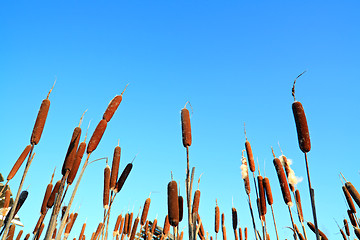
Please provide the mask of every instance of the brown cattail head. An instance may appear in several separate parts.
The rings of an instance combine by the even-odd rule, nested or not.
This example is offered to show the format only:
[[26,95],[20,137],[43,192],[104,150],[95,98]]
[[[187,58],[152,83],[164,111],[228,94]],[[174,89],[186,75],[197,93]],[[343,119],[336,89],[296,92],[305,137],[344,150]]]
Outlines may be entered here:
[[348,223],[347,219],[345,219],[343,220],[345,229],[347,236],[350,236],[350,232]]
[[244,230],[245,240],[249,239],[248,238],[248,230],[246,226]]
[[128,234],[128,230],[129,220],[130,214],[128,213],[126,213],[125,218],[123,230],[124,234]]
[[67,184],[71,185],[73,182],[75,178],[79,167],[84,153],[86,148],[86,144],[84,140],[83,142],[80,143],[77,151],[76,152],[73,165],[67,179]]
[[168,215],[166,215],[164,222],[163,233],[165,236],[169,233],[170,228],[170,224]]
[[341,234],[343,238],[343,240],[347,240],[347,238],[345,233],[341,228],[339,229]]
[[191,130],[190,117],[189,110],[184,107],[181,111],[181,118],[182,132],[182,136],[183,146],[186,147],[191,146],[192,140]]
[[180,235],[179,240],[183,240],[183,238],[184,232],[182,231]]
[[15,163],[13,167],[9,173],[7,177],[7,180],[11,180],[15,175],[28,155],[30,151],[32,146],[31,145],[27,145]]
[[259,175],[260,176],[257,176],[259,192],[260,202],[260,210],[261,216],[263,216],[265,215],[267,211],[266,206],[265,191],[263,183],[263,177]]
[[238,223],[237,211],[233,206],[232,208],[232,220],[233,230],[236,232],[237,227]]
[[193,205],[192,212],[193,214],[198,212],[200,197],[200,190],[197,189],[194,194]]
[[354,228],[354,232],[358,239],[359,237],[360,239],[360,229],[356,227]]
[[76,127],[73,132],[69,146],[67,152],[62,168],[62,175],[65,176],[65,174],[67,171],[71,171],[73,165],[75,160],[75,156],[77,151],[79,142],[81,135],[81,129],[80,127]]
[[351,210],[347,210],[348,215],[351,223],[353,227],[358,227],[357,221],[356,220]]
[[133,217],[133,212],[131,212],[129,216],[129,219],[127,227],[127,236],[129,236],[131,232],[132,223]]
[[33,234],[36,234],[37,231],[40,226],[40,225],[43,221],[45,217],[45,215],[40,215],[40,216],[37,222],[33,231]]
[[255,166],[254,159],[251,146],[249,141],[247,139],[245,142],[245,147],[246,151],[249,164],[249,167],[252,173],[253,172],[255,171]]
[[220,213],[219,208],[217,204],[217,203],[216,201],[215,214],[215,232],[217,233],[219,232],[220,220]]
[[6,240],[13,240],[15,231],[15,224],[11,224],[9,229],[8,234],[6,238]]
[[170,224],[175,227],[178,225],[179,221],[179,212],[178,199],[178,195],[177,182],[175,181],[170,181],[167,187],[168,199],[168,219]]
[[290,192],[287,182],[284,170],[280,161],[278,158],[274,158],[273,163],[275,167],[278,177],[282,193],[283,197],[284,200],[287,205],[291,205],[292,204]]
[[87,150],[87,154],[92,153],[97,147],[106,129],[107,125],[107,121],[103,119],[98,123],[98,124],[92,135],[88,144]]
[[91,239],[96,240],[97,239],[101,231],[103,224],[101,221],[100,223],[99,223],[93,238]]
[[45,224],[43,222],[40,227],[39,231],[35,238],[35,240],[39,240],[44,228]]
[[124,227],[125,218],[123,217],[121,217],[120,225],[119,228],[119,232],[118,230],[119,234],[122,234]]
[[43,215],[45,215],[47,211],[47,204],[50,197],[53,185],[50,183],[49,185],[48,183],[46,190],[43,200],[40,213]]
[[263,180],[263,184],[265,191],[268,204],[271,205],[273,204],[273,199],[270,183],[268,178],[266,177],[264,177]]
[[14,217],[20,209],[21,207],[24,203],[27,198],[28,194],[28,192],[29,191],[25,190],[21,192],[20,195],[18,202],[15,208]]
[[123,171],[117,182],[116,187],[114,190],[115,193],[118,193],[120,191],[124,184],[133,166],[133,164],[132,163],[128,163],[124,170]]
[[113,233],[113,237],[114,237],[119,234],[119,228],[122,217],[121,213],[120,215],[118,215],[114,229]]
[[241,170],[242,179],[244,180],[245,190],[247,195],[251,194],[250,193],[250,183],[248,171],[247,161],[245,157],[244,156],[244,149],[242,152],[242,164],[240,168]]
[[149,232],[149,222],[147,219],[145,223],[144,234],[144,240],[148,239],[147,238],[147,236]]
[[[322,240],[328,240],[327,236],[320,230],[318,230],[320,236]],[[307,222],[308,227],[315,233],[315,227],[313,223],[309,222]]]
[[82,226],[80,234],[78,239],[81,240],[84,235],[84,233],[86,226],[86,221]]
[[293,101],[292,108],[295,121],[296,125],[298,140],[299,146],[302,152],[306,153],[310,151],[311,148],[310,137],[307,122],[305,114],[303,107],[301,103],[297,101]]
[[104,170],[104,184],[103,201],[103,207],[106,209],[110,208],[109,207],[109,196],[110,188],[109,190],[110,182],[110,170],[111,172],[109,165],[106,165],[105,169]]
[[242,240],[243,240],[242,233],[242,229],[240,226],[238,232],[239,230],[239,239]]
[[179,212],[179,222],[181,222],[183,218],[183,198],[182,196],[178,196],[178,200]]
[[55,185],[51,193],[47,203],[47,208],[51,208],[53,206],[55,198],[55,196],[58,192],[60,187],[61,181],[62,180],[58,180]]
[[356,203],[357,203],[358,207],[360,207],[360,195],[356,189],[351,182],[347,182],[346,181],[345,186]]
[[70,219],[66,226],[65,231],[65,236],[68,236],[70,232],[72,227],[72,223],[74,220],[74,213],[71,213],[69,217]]
[[224,224],[222,227],[222,230],[223,240],[226,240],[227,238],[226,232],[226,228]]
[[110,184],[110,190],[114,190],[115,189],[118,176],[119,165],[120,163],[121,148],[118,146],[116,146],[114,150],[113,160],[112,165],[111,171]]
[[147,218],[147,217],[151,201],[150,197],[149,199],[148,197],[145,201],[141,217],[141,220],[140,223],[142,227],[145,223]]
[[356,213],[356,209],[351,197],[349,192],[345,186],[342,186],[342,189],[344,193],[346,199],[349,207],[352,212],[355,213]]
[[140,220],[140,219],[138,216],[135,220],[131,231],[130,240],[134,240],[135,238],[136,233],[138,224]]
[[24,240],[28,240],[30,236],[30,233],[29,233],[25,236]]
[[32,133],[30,141],[31,145],[37,145],[41,137],[44,127],[48,113],[50,105],[50,100],[47,98],[42,101],[42,102],[36,119]]
[[23,233],[23,230],[20,230],[16,238],[16,240],[20,240],[21,237]]
[[298,211],[299,219],[302,223],[304,221],[302,208],[300,194],[299,190],[296,190],[295,193],[295,200],[297,205]]
[[151,232],[153,235],[157,226],[157,219],[155,218],[152,224]]
[[122,94],[120,95],[116,95],[110,102],[108,106],[103,115],[103,119],[109,122],[117,109],[122,100]]
[[221,223],[223,227],[225,224],[225,217],[224,213],[222,213],[221,218]]

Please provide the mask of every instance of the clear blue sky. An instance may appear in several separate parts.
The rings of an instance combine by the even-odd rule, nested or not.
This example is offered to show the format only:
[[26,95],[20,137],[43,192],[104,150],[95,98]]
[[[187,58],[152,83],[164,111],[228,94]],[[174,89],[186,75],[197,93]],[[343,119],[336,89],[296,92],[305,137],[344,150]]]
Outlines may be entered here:
[[[270,1],[198,1],[33,1],[1,2],[0,7],[0,68],[1,134],[0,145],[2,150],[1,173],[6,176],[22,150],[28,143],[39,106],[57,77],[57,82],[50,97],[51,106],[42,138],[35,149],[36,155],[24,185],[29,187],[29,198],[19,213],[26,233],[32,231],[39,215],[41,200],[54,168],[57,167],[55,181],[61,178],[60,171],[73,129],[86,109],[83,126],[83,133],[91,120],[89,136],[93,131],[109,101],[129,83],[121,105],[111,121],[98,148],[91,156],[92,160],[106,156],[111,159],[119,138],[122,149],[120,170],[138,153],[128,180],[114,203],[110,225],[112,232],[117,215],[130,209],[137,213],[151,191],[150,221],[157,216],[161,225],[167,212],[166,188],[172,170],[175,180],[180,181],[181,193],[185,196],[184,184],[186,163],[186,155],[181,140],[180,111],[186,101],[190,101],[193,108],[192,122],[193,143],[190,149],[191,166],[196,166],[196,180],[202,172],[200,210],[205,229],[214,236],[214,206],[217,197],[221,212],[225,212],[229,239],[233,239],[231,224],[232,197],[240,219],[240,226],[249,228],[250,239],[253,239],[251,220],[240,170],[241,151],[244,147],[243,123],[247,124],[247,134],[261,169],[270,179],[275,200],[274,208],[281,238],[291,238],[291,231],[284,227],[291,225],[272,162],[271,145],[280,156],[279,141],[285,155],[292,160],[295,174],[305,179],[297,185],[302,195],[305,219],[312,221],[303,154],[299,149],[291,106],[292,101],[291,89],[294,78],[305,69],[309,71],[297,82],[297,99],[303,103],[308,120],[312,145],[309,160],[312,181],[316,196],[319,226],[332,239],[339,238],[334,218],[340,223],[346,214],[346,207],[342,194],[339,176],[340,170],[356,187],[360,188],[357,150],[359,145],[359,113],[358,101],[360,54],[359,3],[355,1]],[[74,203],[79,215],[70,238],[77,237],[82,224],[87,217],[86,235],[89,239],[103,215],[102,203],[103,171],[106,162],[96,162],[86,170]],[[275,239],[271,214],[267,213],[269,233]],[[9,183],[14,192],[20,181],[20,173]],[[252,184],[252,203],[256,203]],[[182,221],[181,228],[187,225]]]

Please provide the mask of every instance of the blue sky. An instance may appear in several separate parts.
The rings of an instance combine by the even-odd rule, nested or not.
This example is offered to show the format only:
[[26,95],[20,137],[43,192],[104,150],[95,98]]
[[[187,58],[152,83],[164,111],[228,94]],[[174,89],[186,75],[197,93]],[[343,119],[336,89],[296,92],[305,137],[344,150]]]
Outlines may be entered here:
[[[40,104],[56,78],[57,82],[50,97],[51,106],[42,138],[35,149],[36,155],[25,183],[29,188],[29,198],[19,213],[26,233],[32,231],[39,215],[41,201],[54,167],[58,167],[54,179],[61,179],[60,171],[73,129],[77,126],[82,113],[87,109],[82,127],[84,133],[90,121],[89,135],[91,135],[109,101],[129,84],[119,108],[111,121],[98,148],[90,158],[111,157],[119,139],[122,150],[120,170],[138,153],[133,169],[123,189],[115,201],[110,224],[111,232],[118,214],[131,210],[137,212],[152,191],[149,219],[157,217],[162,224],[167,211],[166,187],[172,170],[175,180],[180,181],[181,193],[185,194],[184,184],[186,163],[186,154],[181,142],[180,110],[189,100],[193,108],[192,123],[193,143],[190,149],[191,166],[196,166],[196,179],[203,173],[200,184],[201,196],[199,211],[206,230],[213,236],[215,199],[218,199],[220,211],[225,213],[228,236],[233,239],[230,217],[233,197],[241,227],[248,227],[252,239],[251,220],[240,172],[241,154],[245,141],[243,126],[246,121],[248,138],[262,170],[270,179],[275,200],[274,208],[281,238],[291,238],[289,217],[272,163],[271,145],[279,157],[278,141],[286,157],[292,159],[294,172],[305,180],[297,185],[302,195],[305,219],[312,221],[303,154],[298,147],[294,121],[291,110],[291,89],[294,78],[303,71],[308,70],[298,81],[296,91],[297,99],[302,102],[307,116],[312,144],[309,160],[312,181],[316,196],[319,226],[331,238],[339,237],[334,218],[340,223],[347,212],[338,175],[340,171],[356,186],[360,186],[357,153],[360,130],[358,126],[359,113],[357,102],[359,83],[359,3],[355,1],[338,2],[334,1],[274,1],[270,2],[224,1],[160,1],[64,1],[60,2],[36,1],[1,2],[0,11],[0,71],[1,126],[2,166],[0,172],[6,176],[24,147],[28,144],[32,129]],[[83,222],[87,219],[86,234],[89,238],[102,217],[102,185],[104,162],[96,162],[86,170],[74,203],[79,215],[71,237],[77,237]],[[16,189],[20,181],[20,173],[9,183],[12,190]],[[271,213],[267,217],[270,235],[274,238]],[[253,203],[255,195],[251,184]],[[182,229],[187,223],[181,222]]]

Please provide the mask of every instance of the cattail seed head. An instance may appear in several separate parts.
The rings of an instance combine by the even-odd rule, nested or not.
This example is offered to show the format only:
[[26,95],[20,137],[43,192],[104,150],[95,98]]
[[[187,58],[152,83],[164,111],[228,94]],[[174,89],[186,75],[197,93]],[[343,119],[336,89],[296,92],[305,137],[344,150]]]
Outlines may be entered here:
[[296,190],[295,193],[295,199],[298,209],[298,213],[300,221],[303,222],[304,220],[302,208],[300,194],[299,190]]
[[238,223],[237,211],[233,206],[232,209],[232,220],[233,230],[236,231]]
[[108,106],[103,115],[103,119],[109,122],[117,109],[122,100],[122,95],[116,95],[110,102]]
[[107,125],[107,121],[103,119],[98,123],[98,124],[92,135],[88,144],[87,150],[87,154],[92,153],[97,147],[106,129]]
[[25,236],[24,240],[28,240],[30,236],[30,233],[29,233]]
[[248,238],[248,230],[246,226],[244,230],[245,240],[249,239]]
[[153,235],[157,226],[157,219],[155,218],[152,224],[151,232]]
[[168,215],[166,215],[164,223],[163,232],[164,235],[166,236],[169,232],[170,228],[170,224]]
[[84,153],[86,148],[86,144],[85,142],[81,142],[76,152],[74,160],[73,165],[67,179],[67,184],[71,185],[73,182],[76,176],[78,170]]
[[[318,229],[319,234],[322,240],[328,240],[327,236],[320,230]],[[315,227],[313,223],[309,222],[307,222],[308,227],[315,233]]]
[[145,223],[147,218],[147,217],[151,201],[150,197],[149,199],[148,197],[145,201],[141,217],[141,220],[140,223],[142,227]]
[[31,137],[30,141],[31,145],[37,145],[41,137],[44,127],[48,113],[50,105],[50,100],[47,98],[42,101],[36,120],[34,126]]
[[351,223],[353,227],[358,227],[357,221],[356,220],[351,210],[347,210],[348,215]]
[[190,117],[189,110],[185,108],[184,107],[181,111],[181,118],[182,132],[182,136],[183,146],[186,147],[191,146],[192,141],[191,130]]
[[222,230],[223,240],[226,240],[227,238],[226,232],[226,228],[224,224],[222,227]]
[[136,233],[138,224],[140,219],[139,218],[138,216],[135,220],[131,231],[130,240],[134,240],[135,238]]
[[274,158],[273,163],[275,167],[278,177],[282,193],[283,197],[284,200],[287,205],[291,205],[292,204],[290,192],[287,182],[284,170],[280,161],[278,158]]
[[23,230],[20,230],[16,238],[16,240],[20,240],[21,237],[23,233]]
[[115,189],[118,176],[119,165],[120,163],[121,148],[118,146],[116,146],[114,150],[113,160],[112,165],[111,171],[110,184],[110,190],[114,190]]
[[221,223],[223,227],[225,224],[225,217],[224,213],[222,213],[221,218]]
[[273,204],[273,199],[270,183],[268,178],[266,177],[264,177],[263,180],[263,184],[265,191],[268,204],[271,205]]
[[133,216],[133,212],[131,212],[129,216],[129,218],[127,226],[127,235],[128,237],[131,233],[131,231]]
[[179,213],[179,222],[181,222],[183,218],[183,198],[182,196],[178,196]]
[[168,199],[168,219],[171,226],[177,226],[179,222],[179,212],[178,199],[178,195],[177,182],[175,181],[170,181],[167,187]]
[[73,132],[69,146],[67,152],[62,168],[62,175],[65,176],[65,174],[67,171],[71,171],[73,165],[75,160],[75,156],[77,151],[79,142],[81,135],[81,129],[80,127],[76,127]]
[[263,177],[261,176],[257,176],[259,192],[260,202],[260,210],[261,216],[263,216],[265,215],[267,211],[266,206],[265,191],[263,183]]
[[81,240],[84,235],[84,232],[86,227],[86,223],[85,222],[82,226],[80,234],[78,239]]
[[31,145],[27,145],[15,163],[13,167],[10,171],[7,177],[7,180],[11,180],[15,175],[28,155],[30,151],[32,146]]
[[50,183],[49,185],[48,183],[46,190],[43,200],[40,213],[43,215],[45,215],[47,210],[47,204],[50,197],[53,185]]
[[55,198],[55,196],[58,192],[60,187],[61,181],[62,180],[58,180],[55,185],[51,193],[47,203],[47,208],[51,208],[54,204]]
[[192,212],[193,214],[198,212],[200,197],[200,190],[196,190],[194,194],[193,205]]
[[350,236],[350,232],[348,223],[347,219],[345,219],[343,220],[345,229],[347,236]]
[[219,208],[216,202],[215,213],[215,232],[217,233],[219,232],[220,220],[220,213]]
[[114,190],[115,193],[121,192],[120,191],[122,188],[129,174],[130,173],[133,166],[133,164],[132,163],[128,163],[124,170],[123,171],[117,182],[116,187]]
[[104,170],[104,184],[103,201],[103,205],[104,209],[108,209],[109,207],[109,196],[110,188],[109,190],[110,184],[110,170],[111,172],[109,165],[106,165],[105,169]]
[[355,213],[356,213],[356,209],[351,197],[351,196],[349,192],[345,186],[342,186],[342,189],[344,193],[346,199],[349,207],[352,212]]
[[292,108],[296,126],[298,139],[299,146],[302,152],[306,153],[310,151],[311,148],[310,137],[307,122],[305,114],[303,107],[301,103],[297,101],[293,101]]
[[240,227],[238,231],[239,231],[239,239],[242,240],[243,240],[242,233],[242,228]]
[[246,151],[249,164],[249,167],[252,173],[253,172],[255,171],[255,166],[254,159],[251,146],[249,141],[247,139],[245,142],[245,147]]
[[345,186],[356,203],[357,203],[358,207],[360,207],[360,195],[356,189],[351,182],[347,182],[346,181]]
[[13,240],[14,235],[15,231],[15,224],[11,224],[9,229],[8,234],[6,238],[6,240]]

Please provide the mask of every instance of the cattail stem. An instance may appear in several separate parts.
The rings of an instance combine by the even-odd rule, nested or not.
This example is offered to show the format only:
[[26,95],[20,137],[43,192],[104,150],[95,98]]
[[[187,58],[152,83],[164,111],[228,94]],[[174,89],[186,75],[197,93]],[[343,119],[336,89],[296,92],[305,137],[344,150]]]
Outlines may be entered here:
[[317,240],[320,240],[319,230],[318,227],[316,214],[315,201],[314,190],[311,186],[310,175],[308,163],[307,154],[306,152],[304,153],[305,157],[306,169],[307,171],[308,183],[310,195],[311,202],[313,215],[316,237]]
[[251,214],[253,225],[255,235],[256,239],[258,239],[257,232],[256,228],[255,221],[252,208],[251,203],[250,196],[248,193],[248,199],[249,207]]
[[[295,229],[295,225],[292,214],[291,209],[289,204],[288,207],[288,208],[291,220],[294,231]],[[295,230],[294,233],[294,239],[297,240],[297,236]]]
[[[66,216],[69,212],[74,198],[80,182],[88,163],[89,158],[91,154],[92,153],[88,154],[83,166],[83,167],[78,178],[73,191],[69,202],[64,215]],[[58,233],[55,240],[60,240],[61,238],[61,234],[64,229],[66,222],[66,218],[63,218],[60,225]],[[45,235],[45,240],[49,240],[51,236],[50,234],[47,239]]]
[[16,206],[18,203],[21,191],[22,188],[28,171],[35,154],[35,152],[32,156],[33,148],[34,150],[34,145],[32,145],[26,165],[18,190],[13,206],[8,214],[9,216],[9,222],[8,220],[5,226],[4,225],[2,240],[5,240],[7,236],[9,228],[10,228],[11,220],[13,219],[15,211]]
[[279,238],[276,224],[275,217],[273,209],[273,207],[274,206],[270,205],[272,213],[274,224],[276,234],[277,240],[279,240]]
[[5,190],[8,185],[9,181],[10,180],[7,180],[4,186],[0,192],[0,197],[1,197],[4,190],[4,188]]

